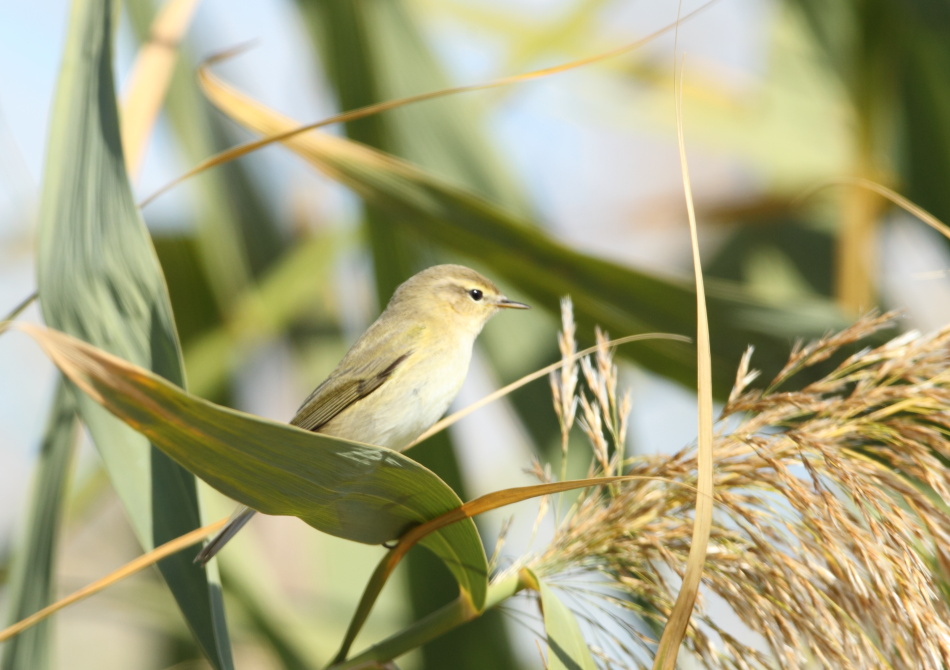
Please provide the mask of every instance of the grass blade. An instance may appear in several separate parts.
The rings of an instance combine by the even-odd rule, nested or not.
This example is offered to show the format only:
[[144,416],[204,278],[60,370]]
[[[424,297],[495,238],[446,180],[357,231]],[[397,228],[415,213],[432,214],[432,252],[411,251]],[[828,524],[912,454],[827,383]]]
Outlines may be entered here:
[[553,670],[595,670],[596,665],[574,615],[563,603],[544,580],[536,580],[540,597],[549,652],[548,657],[548,669]]
[[[407,531],[463,506],[453,491],[431,472],[396,451],[350,442],[276,423],[231,410],[190,395],[156,375],[62,333],[25,324],[20,327],[38,341],[56,365],[91,398],[150,439],[153,444],[226,495],[263,513],[296,516],[323,532],[354,541],[377,545],[398,538]],[[487,559],[472,520],[442,527],[421,541],[442,559],[477,609],[483,606],[487,584]]]
[[[53,114],[39,220],[38,282],[44,319],[49,324],[109,350],[179,384],[183,378],[179,347],[164,279],[148,235],[132,197],[124,164],[112,71],[112,41],[118,6],[108,0],[81,0],[74,3]],[[194,477],[155,449],[143,438],[82,395],[76,401],[142,546],[151,548],[201,525]],[[219,589],[210,587],[207,574],[182,556],[172,556],[159,567],[201,649],[215,667],[222,670],[233,666]]]
[[[53,579],[57,543],[76,431],[76,412],[75,401],[63,379],[59,380],[43,440],[26,523],[26,539],[17,549],[8,585],[10,592],[9,621],[18,621],[47,605],[54,594]],[[16,670],[20,668],[43,670],[51,667],[51,628],[48,622],[36,627],[4,645],[0,667],[4,670]]]
[[713,487],[713,400],[709,324],[699,248],[697,226],[685,149],[682,112],[681,80],[677,95],[677,122],[679,151],[686,202],[688,210],[696,288],[698,379],[697,493],[694,524],[688,560],[679,593],[661,637],[653,667],[657,669],[670,670],[675,669],[678,650],[684,638],[692,614],[704,568],[712,523]]

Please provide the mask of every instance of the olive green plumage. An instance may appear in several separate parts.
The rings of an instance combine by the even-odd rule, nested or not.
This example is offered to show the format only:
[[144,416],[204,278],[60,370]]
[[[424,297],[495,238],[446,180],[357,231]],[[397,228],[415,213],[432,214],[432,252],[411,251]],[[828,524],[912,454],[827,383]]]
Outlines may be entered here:
[[[398,449],[407,445],[431,426],[445,413],[463,383],[468,370],[474,341],[487,321],[501,308],[528,308],[524,304],[508,300],[492,282],[475,271],[460,265],[438,265],[420,272],[399,286],[384,311],[350,349],[331,374],[306,399],[290,423],[304,429],[373,445]],[[244,507],[238,509],[227,526],[205,546],[195,561],[204,564],[250,519],[254,511]]]

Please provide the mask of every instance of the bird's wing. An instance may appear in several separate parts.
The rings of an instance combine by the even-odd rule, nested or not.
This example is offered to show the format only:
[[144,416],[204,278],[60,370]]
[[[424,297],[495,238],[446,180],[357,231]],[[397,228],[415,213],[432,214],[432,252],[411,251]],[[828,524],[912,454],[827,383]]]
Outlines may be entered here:
[[374,359],[369,366],[357,373],[345,370],[338,370],[314,390],[301,407],[290,423],[306,430],[317,431],[328,422],[348,407],[377,390],[413,352],[411,350],[394,358]]

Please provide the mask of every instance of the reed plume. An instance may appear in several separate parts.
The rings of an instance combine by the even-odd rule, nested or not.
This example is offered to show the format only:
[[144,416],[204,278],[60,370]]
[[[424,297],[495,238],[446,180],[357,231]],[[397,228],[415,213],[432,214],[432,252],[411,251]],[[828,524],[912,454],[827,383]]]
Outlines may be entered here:
[[[734,388],[722,412],[715,442],[715,517],[699,603],[684,644],[704,668],[810,667],[861,668],[945,668],[950,666],[950,611],[947,586],[950,575],[950,443],[950,327],[928,336],[913,332],[849,356],[821,379],[792,391],[796,374],[834,356],[891,324],[892,315],[866,317],[846,329],[794,350],[785,368],[763,388],[753,388],[752,351],[740,361]],[[628,396],[618,396],[616,371],[603,335],[599,354],[579,366],[585,383],[578,389],[576,367],[551,378],[562,428],[574,418],[560,415],[568,408],[579,407],[578,423],[592,447],[591,470],[604,474],[622,473],[646,478],[611,488],[586,490],[561,520],[547,549],[518,561],[565,591],[591,639],[592,647],[604,667],[649,667],[656,639],[672,607],[687,560],[695,501],[696,457],[691,446],[671,456],[642,456],[622,461]],[[566,315],[561,347],[564,357],[570,356],[574,325]]]

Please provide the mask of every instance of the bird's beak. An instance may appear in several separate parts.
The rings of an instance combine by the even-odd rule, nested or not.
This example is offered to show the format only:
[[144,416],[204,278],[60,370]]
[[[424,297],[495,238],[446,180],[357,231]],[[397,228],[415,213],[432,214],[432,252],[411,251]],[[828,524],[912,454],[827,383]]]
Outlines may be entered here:
[[510,300],[502,295],[496,304],[499,308],[522,309],[531,309],[530,305],[523,303]]

